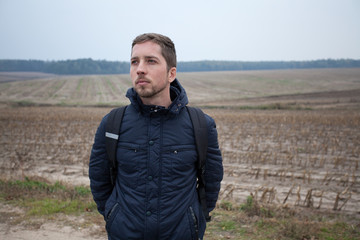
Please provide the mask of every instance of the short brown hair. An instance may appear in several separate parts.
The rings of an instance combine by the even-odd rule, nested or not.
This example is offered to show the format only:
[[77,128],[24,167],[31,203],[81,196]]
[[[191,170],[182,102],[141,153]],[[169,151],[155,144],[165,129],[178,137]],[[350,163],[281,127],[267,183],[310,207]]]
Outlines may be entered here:
[[167,65],[167,70],[169,71],[172,67],[176,67],[177,63],[175,46],[171,39],[168,37],[160,34],[154,33],[146,33],[138,36],[134,39],[132,44],[132,48],[137,44],[143,43],[149,41],[153,42],[157,44],[161,47],[161,52],[166,61]]

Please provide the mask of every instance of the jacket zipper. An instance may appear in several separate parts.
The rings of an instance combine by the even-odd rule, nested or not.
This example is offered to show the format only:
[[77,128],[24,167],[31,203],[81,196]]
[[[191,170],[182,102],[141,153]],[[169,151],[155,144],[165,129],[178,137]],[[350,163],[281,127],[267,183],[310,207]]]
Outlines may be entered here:
[[190,213],[192,217],[194,223],[195,233],[195,239],[198,240],[199,233],[198,232],[198,222],[192,207],[190,205]]
[[115,203],[115,204],[110,211],[107,216],[107,221],[111,219],[112,214],[114,213],[116,209],[119,204],[120,203]]

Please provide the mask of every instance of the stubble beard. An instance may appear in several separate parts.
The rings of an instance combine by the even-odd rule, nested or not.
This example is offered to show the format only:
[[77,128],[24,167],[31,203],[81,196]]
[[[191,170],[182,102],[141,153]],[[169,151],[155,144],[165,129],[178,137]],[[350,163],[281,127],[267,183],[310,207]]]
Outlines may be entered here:
[[166,89],[167,85],[165,84],[163,84],[157,88],[155,86],[151,86],[150,88],[147,86],[136,86],[135,89],[136,92],[140,97],[145,98],[150,98],[154,97]]

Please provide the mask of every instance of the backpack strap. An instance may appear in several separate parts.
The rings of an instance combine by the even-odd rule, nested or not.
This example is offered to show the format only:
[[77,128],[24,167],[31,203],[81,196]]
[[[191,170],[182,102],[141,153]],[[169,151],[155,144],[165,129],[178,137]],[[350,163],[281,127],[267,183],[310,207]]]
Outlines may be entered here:
[[116,157],[117,145],[119,138],[121,124],[126,106],[124,106],[112,110],[109,114],[107,119],[106,130],[105,128],[106,145],[106,149],[107,153],[110,163],[110,174],[111,182],[112,186],[115,186],[116,177],[117,173],[117,162]]
[[206,184],[204,176],[205,168],[206,158],[208,143],[208,129],[206,120],[205,115],[201,109],[187,106],[188,111],[193,125],[195,140],[198,156],[197,173],[198,181],[198,185],[197,187],[199,198],[206,221],[209,222],[211,219],[209,212],[207,208],[206,197],[205,186]]

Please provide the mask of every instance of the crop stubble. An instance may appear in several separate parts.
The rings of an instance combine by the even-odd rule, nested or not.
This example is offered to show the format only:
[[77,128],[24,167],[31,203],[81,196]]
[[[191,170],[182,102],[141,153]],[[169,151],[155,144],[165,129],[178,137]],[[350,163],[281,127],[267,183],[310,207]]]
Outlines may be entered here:
[[[295,206],[350,213],[359,217],[360,201],[359,187],[360,141],[360,113],[348,110],[288,111],[273,111],[206,109],[206,111],[216,119],[219,136],[219,144],[223,155],[225,174],[219,199],[236,201],[242,203],[251,194],[260,202],[276,204],[285,207]],[[41,178],[50,181],[61,181],[73,184],[88,185],[88,164],[90,151],[96,129],[102,117],[108,112],[110,108],[52,107],[5,107],[0,108],[0,130],[1,134],[0,145],[0,170],[1,178],[21,179],[26,176]]]
[[285,207],[298,206],[331,210],[342,210],[359,215],[360,206],[359,181],[360,174],[359,167],[360,141],[360,116],[359,112],[326,110],[312,111],[256,111],[238,112],[221,110],[213,113],[218,123],[220,144],[224,158],[225,176],[222,187],[221,198],[228,198],[243,201],[250,193],[262,203],[274,203]]
[[[178,77],[185,88],[192,104],[203,106],[220,107],[220,109],[204,109],[216,119],[219,135],[219,143],[223,155],[225,174],[219,199],[236,201],[241,204],[251,193],[259,202],[276,204],[285,207],[303,207],[328,211],[348,212],[359,218],[360,200],[359,186],[360,142],[360,68],[354,69],[328,69],[194,73],[179,73]],[[76,184],[88,185],[88,162],[95,131],[102,118],[111,108],[69,107],[12,107],[3,103],[0,107],[0,178],[14,178],[35,177],[50,181],[60,181]],[[129,103],[124,94],[131,83],[128,75],[85,76],[58,76],[48,75],[36,79],[27,73],[22,75],[0,75],[0,102],[25,102],[48,105],[118,105]],[[312,111],[240,110],[245,107],[271,106],[273,103],[280,108],[313,109]]]

